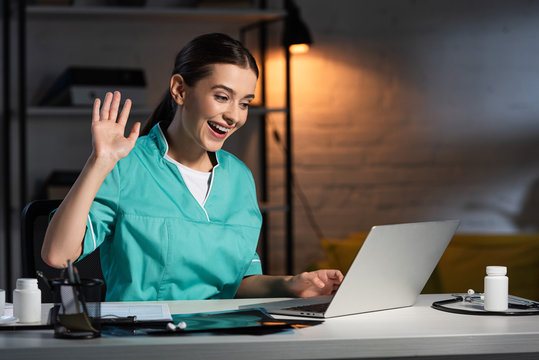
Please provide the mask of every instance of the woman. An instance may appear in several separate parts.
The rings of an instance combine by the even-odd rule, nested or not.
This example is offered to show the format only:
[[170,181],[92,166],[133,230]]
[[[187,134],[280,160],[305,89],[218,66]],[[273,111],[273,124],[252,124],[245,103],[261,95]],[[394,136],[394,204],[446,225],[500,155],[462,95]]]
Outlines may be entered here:
[[311,296],[334,293],[344,276],[337,270],[321,270],[293,276],[263,276],[256,248],[261,222],[252,175],[246,166],[231,154],[221,150],[224,141],[246,122],[249,103],[253,100],[258,73],[255,59],[239,42],[223,34],[209,34],[197,37],[184,47],[177,56],[167,95],[152,115],[139,139],[140,123],[135,124],[126,138],[124,132],[132,101],[126,100],[120,113],[120,93],[107,93],[103,102],[95,100],[92,117],[93,150],[79,177],[50,222],[41,251],[45,262],[54,267],[64,267],[67,261],[80,259],[100,247],[102,269],[107,285],[107,301],[206,299],[215,298],[284,296]]

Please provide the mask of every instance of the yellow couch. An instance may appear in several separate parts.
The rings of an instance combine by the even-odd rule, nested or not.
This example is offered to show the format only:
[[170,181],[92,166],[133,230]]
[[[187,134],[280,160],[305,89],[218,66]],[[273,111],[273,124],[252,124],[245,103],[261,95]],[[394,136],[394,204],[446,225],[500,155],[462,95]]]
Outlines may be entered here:
[[[449,245],[425,287],[422,293],[462,293],[471,288],[478,292],[482,292],[486,265],[502,265],[508,267],[509,287],[510,294],[539,301],[539,234],[531,233],[529,234],[456,234]],[[320,242],[328,258],[317,266],[319,267],[340,269],[343,273],[347,271],[357,251],[361,246],[366,237],[367,233],[355,233],[344,239],[324,239]]]

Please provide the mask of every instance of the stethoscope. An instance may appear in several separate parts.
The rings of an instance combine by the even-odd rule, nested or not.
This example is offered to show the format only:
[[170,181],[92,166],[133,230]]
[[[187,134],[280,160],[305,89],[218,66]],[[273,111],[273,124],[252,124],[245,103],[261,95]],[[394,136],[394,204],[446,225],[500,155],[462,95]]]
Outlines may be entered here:
[[[487,315],[510,316],[539,315],[539,302],[537,302],[509,295],[508,300],[508,308],[513,310],[501,311],[490,311],[482,310],[484,297],[482,293],[476,293],[471,289],[465,294],[451,294],[455,298],[433,302],[432,307],[438,310],[459,314],[474,315]],[[460,302],[475,305],[480,305],[482,309],[467,309],[451,307],[446,305],[458,303]]]

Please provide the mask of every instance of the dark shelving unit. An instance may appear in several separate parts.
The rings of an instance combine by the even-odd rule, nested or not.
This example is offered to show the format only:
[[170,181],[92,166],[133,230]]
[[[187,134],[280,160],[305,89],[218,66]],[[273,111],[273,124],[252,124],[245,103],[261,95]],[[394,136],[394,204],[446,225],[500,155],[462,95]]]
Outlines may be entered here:
[[[260,8],[238,9],[172,8],[92,6],[41,6],[27,5],[25,0],[15,2],[5,1],[3,8],[3,60],[4,74],[12,73],[10,40],[14,37],[9,28],[12,19],[16,19],[17,27],[16,56],[18,65],[17,82],[17,102],[16,111],[12,107],[12,85],[8,76],[4,76],[3,123],[4,136],[3,147],[3,165],[8,169],[13,166],[17,168],[20,187],[18,196],[21,210],[30,199],[27,193],[29,160],[27,150],[27,127],[28,119],[39,121],[50,117],[61,118],[86,119],[91,112],[90,108],[70,107],[51,107],[29,106],[27,98],[27,61],[27,48],[26,30],[27,22],[36,20],[43,21],[56,21],[93,18],[118,21],[145,20],[173,22],[192,21],[229,23],[237,27],[242,37],[247,31],[258,31],[258,47],[261,70],[261,106],[251,108],[249,116],[257,116],[262,122],[259,135],[261,156],[260,177],[260,205],[264,218],[260,244],[261,255],[264,271],[268,271],[269,258],[268,237],[268,211],[282,211],[285,217],[286,271],[293,272],[292,195],[291,119],[290,117],[289,56],[288,49],[285,49],[287,74],[285,91],[286,103],[284,108],[266,108],[266,73],[265,64],[268,39],[267,24],[283,20],[286,16],[285,10],[269,10],[265,8],[265,1],[260,2]],[[285,142],[286,146],[285,161],[285,197],[282,204],[269,204],[267,164],[266,123],[268,113],[277,112],[285,114]],[[6,286],[8,293],[12,290],[13,263],[10,256],[15,243],[12,234],[12,174],[5,170],[3,175],[5,239]],[[18,141],[18,163],[11,164],[12,146],[8,135],[11,131],[10,124],[13,117],[17,119]],[[143,118],[148,117],[152,109],[146,108],[134,108],[131,116]]]

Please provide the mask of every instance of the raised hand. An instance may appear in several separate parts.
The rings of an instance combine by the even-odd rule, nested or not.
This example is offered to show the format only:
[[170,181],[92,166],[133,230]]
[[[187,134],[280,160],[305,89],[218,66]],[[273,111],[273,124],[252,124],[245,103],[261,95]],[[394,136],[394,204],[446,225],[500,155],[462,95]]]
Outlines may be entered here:
[[125,136],[125,128],[131,108],[131,100],[126,100],[118,117],[121,95],[117,90],[113,94],[109,92],[106,95],[102,107],[100,99],[94,100],[92,119],[93,155],[97,160],[104,161],[112,167],[122,158],[126,156],[133,148],[138,137],[140,129],[140,122],[134,124],[127,139]]

